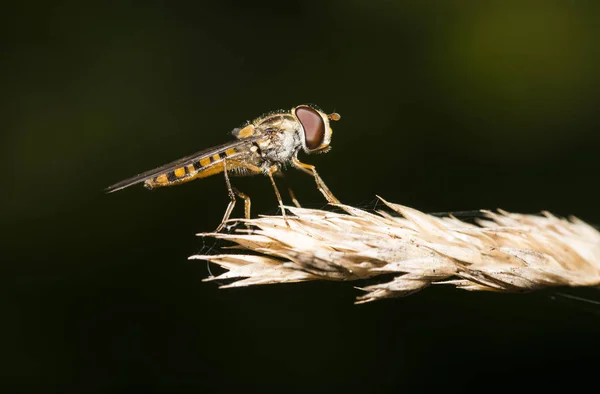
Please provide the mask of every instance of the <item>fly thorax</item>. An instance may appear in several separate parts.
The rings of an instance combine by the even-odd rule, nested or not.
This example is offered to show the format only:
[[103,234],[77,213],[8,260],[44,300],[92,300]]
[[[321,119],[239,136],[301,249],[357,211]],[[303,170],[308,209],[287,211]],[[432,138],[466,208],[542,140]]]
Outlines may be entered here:
[[299,133],[296,124],[291,123],[284,125],[288,127],[285,127],[280,130],[273,130],[270,135],[270,138],[263,142],[260,147],[263,154],[263,158],[267,161],[274,163],[286,163],[291,160],[294,155],[302,146]]

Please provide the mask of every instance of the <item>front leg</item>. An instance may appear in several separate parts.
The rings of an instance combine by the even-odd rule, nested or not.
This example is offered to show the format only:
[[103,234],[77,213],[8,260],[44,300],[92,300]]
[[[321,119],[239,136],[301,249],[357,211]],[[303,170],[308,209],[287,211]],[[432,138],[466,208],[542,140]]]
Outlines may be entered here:
[[325,197],[329,203],[334,204],[340,204],[340,201],[334,196],[321,178],[318,174],[316,170],[315,166],[303,163],[298,160],[296,156],[292,159],[292,163],[294,167],[308,174],[313,176],[316,182],[317,186],[319,190]]

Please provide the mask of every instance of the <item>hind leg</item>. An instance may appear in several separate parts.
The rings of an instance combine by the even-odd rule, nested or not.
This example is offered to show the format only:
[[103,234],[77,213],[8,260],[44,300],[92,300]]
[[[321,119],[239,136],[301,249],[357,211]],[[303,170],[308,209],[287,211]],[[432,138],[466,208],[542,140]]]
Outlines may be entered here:
[[234,193],[239,197],[243,199],[244,199],[244,209],[245,219],[250,219],[251,215],[250,216],[251,208],[251,201],[250,197],[236,189],[237,188],[233,188]]
[[226,160],[223,161],[224,171],[223,171],[230,201],[227,207],[222,220],[220,224],[214,232],[220,232],[223,228],[228,220],[235,206],[236,202],[236,197],[231,185],[228,174],[227,167],[227,162]]

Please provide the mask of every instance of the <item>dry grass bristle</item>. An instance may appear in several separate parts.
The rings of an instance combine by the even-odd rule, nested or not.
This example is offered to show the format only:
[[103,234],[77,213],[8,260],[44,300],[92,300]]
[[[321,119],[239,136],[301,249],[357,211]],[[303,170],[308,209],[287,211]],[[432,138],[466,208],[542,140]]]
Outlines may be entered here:
[[386,274],[387,281],[361,288],[365,293],[356,300],[361,303],[414,293],[432,284],[452,285],[462,289],[507,292],[526,292],[554,286],[600,287],[600,234],[595,228],[576,218],[558,218],[546,212],[541,215],[529,215],[504,212],[481,211],[483,217],[473,224],[452,217],[440,217],[426,214],[414,209],[382,200],[388,208],[401,216],[393,216],[384,212],[372,213],[346,205],[337,205],[344,213],[323,210],[287,207],[286,219],[279,215],[240,221],[249,228],[238,227],[232,234],[212,233],[198,234],[230,241],[243,252],[212,255],[196,255],[189,258],[207,260],[227,269],[225,273],[205,280],[235,279],[222,288],[314,280],[348,281],[375,277]]

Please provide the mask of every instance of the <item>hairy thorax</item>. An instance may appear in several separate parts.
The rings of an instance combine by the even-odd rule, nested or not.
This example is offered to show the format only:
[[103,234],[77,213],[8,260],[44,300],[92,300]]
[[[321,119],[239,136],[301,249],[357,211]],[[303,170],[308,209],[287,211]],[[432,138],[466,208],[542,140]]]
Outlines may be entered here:
[[[289,161],[302,146],[299,133],[297,129],[298,124],[290,119],[286,117],[278,120],[276,124],[264,130],[264,134],[270,136],[257,142],[262,158],[265,162],[263,166],[269,167],[275,165],[282,167]],[[293,128],[295,132],[291,133],[288,131]]]

